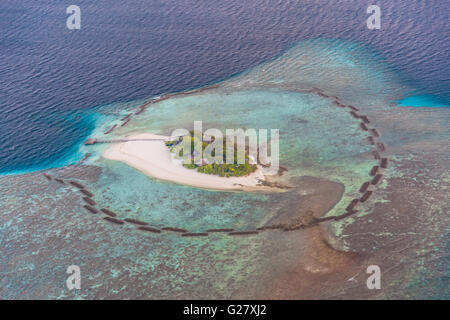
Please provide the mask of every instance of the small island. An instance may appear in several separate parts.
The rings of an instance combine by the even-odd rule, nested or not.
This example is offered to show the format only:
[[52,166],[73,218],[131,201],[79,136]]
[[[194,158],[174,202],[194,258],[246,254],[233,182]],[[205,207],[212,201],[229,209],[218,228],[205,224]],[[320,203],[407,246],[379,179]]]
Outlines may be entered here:
[[[256,164],[250,164],[250,156],[246,155],[246,160],[244,164],[222,164],[218,163],[184,164],[180,154],[176,155],[179,137],[173,137],[158,135],[150,133],[135,133],[123,138],[119,141],[111,144],[104,150],[102,155],[105,159],[121,161],[151,177],[170,182],[201,188],[216,190],[231,190],[253,192],[285,192],[283,188],[269,186],[264,173],[265,168]],[[205,149],[213,141],[205,137],[201,150]],[[195,139],[190,140],[195,143]]]
[[[215,175],[222,177],[240,177],[247,176],[254,172],[258,169],[258,165],[250,163],[252,162],[248,153],[248,149],[245,149],[245,156],[244,154],[245,163],[241,164],[238,163],[238,144],[233,140],[233,163],[226,164],[227,148],[227,137],[224,137],[223,142],[223,150],[220,162],[212,160],[208,160],[205,154],[205,149],[215,141],[215,137],[205,135],[202,133],[197,133],[201,136],[201,140],[196,136],[194,131],[190,131],[190,135],[185,136],[181,136],[174,140],[170,140],[165,143],[166,145],[175,156],[177,158],[183,157],[184,148],[183,147],[183,142],[185,138],[190,146],[191,153],[189,163],[183,163],[183,166],[189,169],[193,169],[201,173]],[[194,158],[200,154],[201,156],[199,164],[195,163]],[[214,158],[215,154],[215,150],[214,149],[211,154]]]

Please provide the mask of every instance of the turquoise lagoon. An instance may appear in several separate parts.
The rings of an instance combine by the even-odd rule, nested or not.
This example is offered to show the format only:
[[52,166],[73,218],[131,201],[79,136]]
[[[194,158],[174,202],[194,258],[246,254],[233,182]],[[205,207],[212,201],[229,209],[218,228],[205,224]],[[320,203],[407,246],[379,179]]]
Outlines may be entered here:
[[[308,176],[326,179],[344,184],[346,188],[343,199],[328,215],[337,215],[342,213],[347,203],[358,194],[359,187],[367,178],[367,173],[376,161],[368,155],[372,147],[365,141],[367,134],[358,128],[358,123],[348,112],[334,106],[331,101],[309,92],[313,88],[319,88],[361,109],[393,107],[389,102],[401,96],[402,90],[396,78],[374,53],[358,44],[333,40],[312,40],[299,43],[277,58],[220,83],[218,88],[206,90],[197,94],[177,96],[150,106],[145,112],[133,118],[128,125],[113,132],[108,137],[120,137],[137,132],[149,132],[168,135],[176,128],[192,128],[194,121],[202,120],[204,130],[211,128],[225,129],[233,128],[280,129],[280,165],[289,169],[284,180],[295,185],[295,177]],[[217,227],[250,228],[260,226],[280,210],[286,210],[282,200],[305,192],[300,186],[294,191],[283,194],[257,194],[209,191],[160,181],[146,176],[125,164],[103,159],[100,154],[106,145],[97,145],[93,147],[81,146],[83,151],[95,154],[87,163],[103,167],[102,173],[95,186],[97,202],[129,217],[141,219],[155,225],[173,225],[196,231]],[[98,112],[108,113],[90,136],[102,139],[104,131],[115,122],[145,101],[128,102],[126,108],[119,105],[99,107]]]

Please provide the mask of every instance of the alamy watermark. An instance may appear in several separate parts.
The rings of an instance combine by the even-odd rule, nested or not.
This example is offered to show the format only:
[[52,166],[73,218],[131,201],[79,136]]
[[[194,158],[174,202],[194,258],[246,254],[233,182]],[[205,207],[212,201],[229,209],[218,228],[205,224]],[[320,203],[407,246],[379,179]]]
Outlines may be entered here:
[[367,267],[366,273],[371,275],[367,278],[366,285],[369,290],[377,289],[381,289],[381,271],[379,266],[377,265],[371,265]]
[[69,16],[66,21],[66,25],[69,30],[77,30],[81,29],[81,10],[79,6],[75,5],[69,5],[71,6],[67,7],[66,12]]
[[367,7],[367,14],[371,14],[370,15],[366,22],[367,26],[368,29],[373,30],[377,30],[381,29],[381,10],[379,6],[377,5],[371,5]]
[[[370,14],[366,22],[367,28],[371,30],[377,30],[381,29],[381,8],[377,5],[369,5],[366,10],[366,14]],[[66,9],[66,13],[70,15],[69,16],[66,21],[66,25],[69,30],[77,30],[81,29],[81,10],[79,6],[75,5],[71,5]]]
[[67,268],[66,273],[71,275],[66,279],[66,285],[69,290],[77,289],[81,289],[81,271],[79,266],[75,265],[71,265]]
[[170,147],[176,148],[176,158],[182,159],[184,164],[193,164],[200,166],[207,164],[232,164],[243,165],[248,163],[252,165],[257,164],[274,171],[278,171],[279,167],[279,129],[270,129],[270,138],[268,134],[268,129],[256,129],[252,128],[242,129],[226,129],[224,134],[221,130],[214,128],[209,128],[203,132],[202,121],[194,121],[194,129],[190,131],[184,128],[174,130],[171,135],[171,139],[176,139]]

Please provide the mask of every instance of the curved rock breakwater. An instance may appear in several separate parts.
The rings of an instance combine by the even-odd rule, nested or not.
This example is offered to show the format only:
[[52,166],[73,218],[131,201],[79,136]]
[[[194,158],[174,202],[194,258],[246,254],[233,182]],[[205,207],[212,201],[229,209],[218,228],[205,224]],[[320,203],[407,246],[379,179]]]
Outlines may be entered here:
[[[367,138],[368,143],[376,148],[372,152],[373,157],[378,163],[378,165],[373,166],[368,175],[373,177],[372,179],[363,183],[359,190],[362,196],[354,199],[348,204],[344,213],[340,215],[317,218],[313,216],[307,219],[301,219],[295,223],[275,225],[266,225],[256,229],[244,230],[236,230],[232,228],[223,228],[209,229],[203,232],[193,232],[186,229],[170,226],[155,227],[151,226],[146,222],[131,218],[119,219],[118,214],[107,208],[101,208],[99,211],[95,206],[98,204],[93,200],[94,194],[88,190],[85,186],[74,180],[66,181],[60,178],[54,178],[46,173],[42,173],[50,184],[53,180],[65,186],[73,186],[83,195],[81,199],[86,203],[83,207],[92,214],[96,214],[101,213],[105,215],[104,220],[113,224],[120,225],[126,224],[135,226],[139,231],[155,234],[170,233],[179,235],[183,237],[207,237],[213,234],[223,234],[229,236],[246,236],[257,235],[262,232],[277,231],[293,231],[312,226],[329,221],[337,221],[348,217],[358,213],[357,207],[359,203],[365,203],[372,195],[375,190],[373,188],[380,182],[382,175],[379,171],[388,167],[388,159],[384,157],[382,159],[380,154],[386,150],[385,146],[382,142],[378,141],[380,135],[377,129],[369,126],[371,122],[369,118],[365,115],[360,113],[359,109],[351,105],[344,104],[338,97],[326,94],[323,90],[314,87],[310,92],[331,100],[333,104],[343,110],[350,109],[349,115],[358,120],[358,127],[369,134]],[[179,95],[187,95],[218,87],[216,86],[211,86],[200,89],[165,95],[147,102],[140,106],[134,114],[130,113],[121,119],[122,123],[121,126],[125,125],[132,119],[133,115],[138,115],[144,111],[147,106]],[[104,134],[112,132],[117,126],[114,126]]]

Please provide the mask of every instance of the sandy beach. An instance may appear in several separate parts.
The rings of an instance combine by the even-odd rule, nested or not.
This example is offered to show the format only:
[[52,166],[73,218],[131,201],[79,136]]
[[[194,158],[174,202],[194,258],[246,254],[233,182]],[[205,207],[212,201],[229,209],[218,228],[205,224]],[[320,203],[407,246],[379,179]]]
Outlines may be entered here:
[[275,191],[276,188],[259,185],[266,179],[260,168],[256,171],[248,176],[242,177],[223,177],[201,173],[194,170],[183,167],[181,160],[173,159],[173,156],[162,140],[148,141],[142,141],[144,139],[160,139],[169,140],[170,137],[146,133],[141,133],[125,137],[130,140],[140,139],[141,141],[130,141],[110,144],[101,155],[107,159],[121,161],[152,177],[163,180],[185,185],[201,188],[217,190],[233,190],[256,191]]

